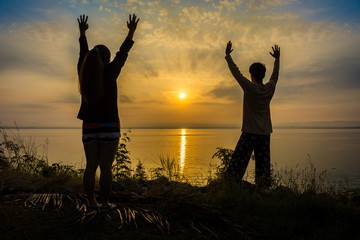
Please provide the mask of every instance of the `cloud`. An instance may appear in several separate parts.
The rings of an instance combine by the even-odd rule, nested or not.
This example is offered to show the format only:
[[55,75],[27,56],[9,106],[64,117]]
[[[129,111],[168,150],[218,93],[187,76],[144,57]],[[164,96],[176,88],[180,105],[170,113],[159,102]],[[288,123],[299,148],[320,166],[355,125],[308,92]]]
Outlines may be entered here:
[[229,11],[234,11],[236,10],[236,6],[238,6],[242,4],[244,2],[241,0],[236,0],[232,1],[226,0],[221,0],[223,1],[219,1],[219,5],[224,7]]
[[290,4],[299,1],[297,0],[247,0],[250,9],[254,9],[254,10],[267,8],[269,6],[281,6]]
[[134,103],[134,99],[135,99],[134,97],[130,97],[126,95],[120,94],[119,98],[119,102],[122,103]]
[[243,97],[243,92],[240,86],[238,85],[226,85],[226,83],[222,83],[213,88],[212,90],[207,93],[206,94],[206,95],[210,95],[214,97],[215,98],[221,98],[229,100],[235,102],[241,102]]
[[277,14],[267,15],[259,15],[253,16],[254,19],[263,20],[275,20],[279,21],[290,20],[294,20],[299,18],[299,15],[294,13],[288,12],[286,13]]
[[[2,23],[0,30],[0,100],[12,106],[17,111],[6,108],[5,114],[20,116],[21,111],[27,108],[26,117],[31,118],[31,109],[36,109],[32,105],[55,104],[60,110],[53,115],[75,115],[78,109],[79,99],[77,84],[76,64],[78,57],[78,32],[76,19],[79,9],[89,14],[90,29],[87,34],[90,47],[99,43],[107,45],[114,55],[119,48],[128,31],[126,26],[127,14],[135,10],[141,19],[134,37],[135,43],[118,79],[119,91],[119,102],[128,122],[137,119],[145,120],[148,114],[153,114],[149,122],[161,118],[161,122],[194,123],[222,119],[214,116],[213,111],[223,111],[229,118],[227,123],[236,122],[231,116],[234,108],[241,110],[242,91],[228,70],[224,56],[224,49],[227,41],[232,39],[234,47],[233,58],[244,75],[248,77],[248,66],[255,61],[263,62],[267,68],[266,79],[270,76],[274,59],[268,54],[273,44],[278,43],[282,48],[280,78],[272,104],[276,118],[285,120],[311,118],[319,120],[322,116],[330,118],[356,118],[354,112],[359,109],[360,67],[360,33],[356,24],[322,20],[315,15],[308,17],[306,5],[293,0],[251,0],[160,1],[131,0],[127,1],[82,1],[72,2],[77,8],[41,7],[42,20],[35,16],[27,16],[27,21],[19,19],[15,22]],[[179,102],[176,94],[183,90],[187,95],[186,104]],[[343,108],[343,115],[335,114],[338,108]]]
[[72,44],[70,45],[71,37],[63,24],[56,22],[31,22],[33,23],[21,24],[15,24],[11,25],[7,28],[3,28],[0,34],[0,43],[3,49],[0,55],[0,65],[3,70],[8,69],[26,69],[51,75],[67,75],[72,72],[71,63],[67,60],[71,60],[71,53],[69,50]]
[[66,93],[61,94],[58,95],[57,99],[54,99],[53,103],[65,103],[80,104],[81,98],[79,93],[75,93],[75,92],[70,93],[64,92]]
[[127,0],[127,4],[132,5],[136,4],[139,5],[145,5],[145,3],[143,1],[139,0]]
[[265,9],[269,7],[277,7],[290,4],[297,2],[297,0],[220,0],[216,6],[216,3],[213,3],[213,8],[220,10],[225,9],[229,12],[234,12],[240,8],[245,6],[249,9],[252,10],[256,10]]
[[153,28],[153,24],[152,24],[147,21],[142,21],[140,25],[139,24],[139,28],[143,29],[141,30],[145,30],[152,29]]

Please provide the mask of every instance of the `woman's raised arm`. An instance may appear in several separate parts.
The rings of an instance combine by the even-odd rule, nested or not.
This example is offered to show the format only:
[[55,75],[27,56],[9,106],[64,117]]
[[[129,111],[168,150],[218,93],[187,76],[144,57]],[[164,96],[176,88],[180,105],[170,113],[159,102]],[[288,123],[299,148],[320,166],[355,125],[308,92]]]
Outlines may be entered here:
[[84,15],[80,15],[80,20],[78,17],[77,19],[79,26],[80,36],[79,40],[80,44],[80,53],[78,62],[77,67],[78,71],[78,75],[80,72],[81,66],[87,52],[89,51],[88,46],[87,40],[85,35],[86,31],[89,27],[88,22],[87,24],[88,16]]

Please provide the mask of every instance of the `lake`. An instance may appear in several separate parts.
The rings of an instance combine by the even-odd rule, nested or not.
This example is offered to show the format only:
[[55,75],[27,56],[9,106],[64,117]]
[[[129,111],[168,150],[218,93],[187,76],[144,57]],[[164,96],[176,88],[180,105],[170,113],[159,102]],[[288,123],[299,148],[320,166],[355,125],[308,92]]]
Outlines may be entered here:
[[[360,129],[275,129],[271,137],[271,161],[275,169],[286,168],[303,168],[308,166],[308,155],[318,171],[325,170],[329,171],[333,179],[342,180],[348,179],[350,186],[360,186]],[[131,141],[126,144],[131,153],[132,166],[134,169],[139,159],[148,171],[153,168],[159,167],[159,155],[174,157],[179,164],[181,172],[189,179],[202,179],[208,175],[209,170],[220,163],[218,159],[211,159],[217,147],[234,148],[241,134],[240,129],[132,129],[130,134]],[[39,145],[44,144],[48,138],[48,156],[50,164],[55,162],[67,165],[72,165],[78,168],[84,168],[86,163],[81,140],[81,129],[20,129],[20,135],[26,138],[32,138]],[[248,170],[250,176],[254,171],[254,161],[250,161]],[[17,131],[11,128],[8,133]],[[38,152],[42,151],[41,145]],[[124,128],[121,132],[127,132]]]

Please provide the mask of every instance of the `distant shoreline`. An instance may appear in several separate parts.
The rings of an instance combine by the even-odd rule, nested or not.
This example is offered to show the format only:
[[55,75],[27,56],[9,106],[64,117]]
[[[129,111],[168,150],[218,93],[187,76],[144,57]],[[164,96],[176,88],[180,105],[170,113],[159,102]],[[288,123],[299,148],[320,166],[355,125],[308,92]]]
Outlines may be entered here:
[[[241,127],[181,127],[178,128],[174,127],[126,127],[121,129],[241,129]],[[360,126],[340,127],[323,127],[303,126],[280,126],[276,127],[272,127],[275,129],[360,129]],[[9,129],[81,129],[81,127],[31,127],[7,126],[0,126],[0,128]]]

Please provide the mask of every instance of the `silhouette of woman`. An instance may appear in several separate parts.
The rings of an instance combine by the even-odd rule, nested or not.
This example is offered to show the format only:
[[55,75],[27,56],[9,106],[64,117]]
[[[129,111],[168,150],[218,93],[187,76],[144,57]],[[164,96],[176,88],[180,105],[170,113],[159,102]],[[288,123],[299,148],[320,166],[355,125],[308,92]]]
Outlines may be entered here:
[[[132,39],[139,20],[134,13],[133,16],[129,15],[129,20],[127,24],[129,31],[127,36],[112,62],[110,62],[110,51],[105,45],[97,45],[89,51],[85,33],[89,27],[87,22],[88,16],[82,15],[78,19],[80,34],[80,55],[77,66],[79,78],[79,85],[81,97],[81,106],[77,118],[83,120],[82,131],[82,139],[86,157],[86,167],[83,180],[84,188],[88,198],[90,208],[105,207],[114,207],[114,204],[109,204],[109,196],[112,180],[112,165],[118,145],[120,136],[120,127],[117,103],[117,78],[127,58],[129,51],[134,43]],[[97,203],[94,192],[95,186],[95,172],[100,165],[100,175],[101,205]]]

